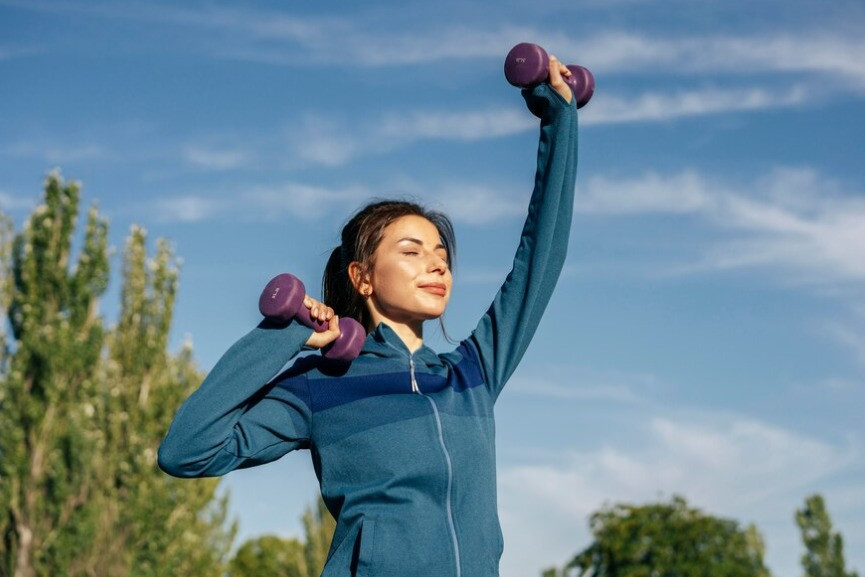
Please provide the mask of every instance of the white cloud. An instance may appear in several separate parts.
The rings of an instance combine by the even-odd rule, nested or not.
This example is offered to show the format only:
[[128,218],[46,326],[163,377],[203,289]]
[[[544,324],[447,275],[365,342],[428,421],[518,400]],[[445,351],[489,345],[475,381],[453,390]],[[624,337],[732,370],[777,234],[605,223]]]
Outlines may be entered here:
[[274,63],[293,65],[316,64],[322,61],[340,63],[350,61],[355,66],[405,66],[449,60],[502,59],[517,39],[532,38],[563,58],[568,54],[579,55],[579,61],[602,75],[622,73],[685,74],[737,75],[755,73],[815,73],[847,83],[860,92],[865,86],[865,63],[855,55],[865,53],[865,40],[856,35],[812,30],[800,33],[757,33],[752,36],[658,37],[618,31],[603,32],[593,36],[564,35],[526,27],[492,26],[488,29],[453,26],[409,33],[390,33],[363,29],[348,22],[327,21],[328,35],[315,34],[326,23],[313,20],[286,19],[276,16],[247,12],[236,14],[228,23],[252,33],[255,37],[298,43],[309,51],[305,59],[270,45],[247,45],[240,49],[228,48],[228,54]]
[[555,399],[609,401],[623,403],[635,403],[640,401],[640,397],[629,387],[623,384],[609,383],[594,384],[590,386],[563,385],[549,382],[545,379],[533,379],[524,378],[520,379],[514,379],[507,385],[511,394],[526,394],[536,397],[543,397]]
[[664,176],[649,172],[641,178],[616,180],[604,177],[591,178],[578,192],[577,212],[617,215],[648,214],[691,214],[704,218],[721,230],[732,232],[735,236],[712,246],[699,264],[683,271],[705,268],[722,269],[761,266],[783,267],[795,275],[798,281],[819,284],[865,280],[865,263],[861,249],[865,244],[865,202],[856,195],[840,193],[838,184],[809,169],[780,168],[754,182],[746,184],[716,182],[692,170]]
[[247,154],[239,150],[230,150],[210,148],[196,145],[187,145],[183,151],[183,158],[191,165],[209,170],[220,171],[234,169],[243,166],[247,161]]
[[480,25],[457,24],[405,31],[399,28],[384,30],[371,26],[361,13],[353,19],[328,17],[302,18],[272,10],[227,8],[213,5],[191,9],[162,4],[126,3],[121,8],[109,3],[96,3],[4,0],[4,5],[47,12],[73,12],[102,18],[134,20],[178,25],[231,34],[222,37],[216,55],[294,66],[314,66],[322,63],[357,66],[405,66],[449,60],[502,59],[515,41],[530,38],[562,57],[570,54],[579,55],[583,63],[605,74],[627,72],[662,74],[792,72],[814,73],[848,82],[859,91],[865,88],[865,61],[856,55],[865,54],[865,41],[853,26],[847,30],[812,22],[804,30],[778,31],[757,30],[751,35],[682,36],[637,34],[620,30],[603,31],[593,35],[553,32],[528,26],[501,25],[492,18]]
[[26,57],[42,53],[46,51],[45,46],[20,46],[16,47],[0,46],[0,62]]
[[358,186],[342,188],[332,188],[295,183],[289,183],[282,186],[256,188],[244,196],[243,204],[249,206],[253,212],[267,219],[277,219],[289,214],[302,218],[313,220],[320,218],[330,213],[333,207],[339,207],[342,211],[346,205],[351,206],[373,195],[368,189]]
[[729,89],[715,88],[671,93],[649,92],[638,95],[632,98],[622,98],[610,93],[595,100],[585,109],[581,120],[584,125],[597,125],[671,120],[677,118],[700,116],[730,112],[739,112],[789,107],[801,105],[807,102],[810,96],[805,88],[798,86],[785,89],[767,89],[763,88]]
[[377,138],[396,139],[402,142],[409,142],[424,139],[470,141],[501,137],[537,129],[537,120],[521,108],[505,108],[496,110],[485,109],[470,111],[445,112],[437,111],[412,112],[405,114],[386,117],[379,125]]
[[456,222],[464,222],[472,224],[481,224],[508,218],[526,216],[526,201],[516,201],[517,195],[511,194],[499,187],[493,187],[472,183],[448,183],[432,189],[428,189],[425,195],[439,203],[443,206],[445,212]]
[[5,212],[19,210],[32,210],[36,204],[32,198],[23,198],[17,195],[11,194],[0,189],[0,211]]
[[[861,327],[857,329],[853,327],[847,322],[834,321],[825,323],[822,328],[822,332],[826,334],[833,340],[849,351],[860,365],[865,366],[865,330]],[[849,386],[851,383],[844,383]]]
[[230,205],[226,202],[216,199],[192,195],[187,195],[158,199],[153,204],[156,218],[162,222],[196,222],[205,221],[224,213]]
[[[661,495],[683,494],[691,505],[715,515],[733,518],[745,524],[754,522],[768,540],[770,564],[776,569],[791,569],[798,560],[798,546],[791,515],[813,483],[844,471],[857,459],[856,451],[748,418],[710,413],[687,415],[647,416],[644,421],[632,422],[633,428],[615,447],[600,441],[594,450],[564,453],[551,463],[516,465],[501,468],[499,479],[499,503],[507,543],[503,563],[509,577],[538,574],[541,567],[562,563],[591,541],[586,527],[588,515],[608,502],[644,502],[668,498]],[[865,493],[860,484],[848,484],[843,488],[861,502]],[[777,527],[776,519],[789,519],[789,527]]]
[[52,164],[62,164],[83,161],[104,160],[110,158],[111,154],[101,145],[90,143],[77,144],[42,141],[32,142],[21,142],[4,147],[0,153],[13,157],[38,158]]
[[655,37],[624,32],[607,32],[584,40],[561,37],[554,39],[562,54],[581,54],[581,61],[594,70],[605,73],[646,73],[670,75],[716,74],[735,75],[758,73],[814,73],[851,83],[859,90],[865,88],[865,63],[855,55],[865,53],[865,41],[860,35],[846,34],[842,31],[809,30],[801,33],[758,33],[752,36]]
[[[369,134],[370,128],[359,123],[352,124],[336,121],[331,118],[310,115],[303,118],[297,126],[292,126],[283,130],[284,137],[290,150],[282,162],[290,167],[297,165],[302,166],[312,164],[327,166],[337,166],[344,165],[358,156],[376,154],[388,149],[389,143],[382,141],[376,142]],[[353,126],[349,130],[346,126]]]
[[[452,111],[406,111],[399,114],[386,115],[367,123],[336,121],[330,116],[308,115],[296,126],[285,129],[285,138],[291,150],[286,163],[290,166],[310,163],[325,166],[340,166],[362,157],[383,155],[416,142],[436,140],[467,142],[499,138],[537,130],[538,121],[521,106],[507,108]],[[581,112],[581,124],[585,126],[645,122],[661,122],[682,118],[774,108],[799,106],[809,101],[809,92],[799,85],[784,89],[766,89],[757,87],[737,89],[716,88],[668,93],[646,92],[626,98],[610,94],[595,100]]]
[[[526,397],[547,398],[562,400],[595,401],[606,401],[614,403],[634,404],[646,402],[646,395],[654,395],[670,387],[666,384],[661,382],[654,376],[649,374],[624,373],[619,371],[599,371],[568,365],[564,366],[547,364],[541,372],[536,372],[528,376],[518,371],[508,383],[509,394]],[[560,382],[562,375],[568,375],[568,383]],[[499,274],[499,280],[504,279],[504,274]]]
[[390,114],[366,122],[334,120],[332,116],[307,115],[295,126],[290,126],[283,130],[285,140],[290,150],[283,162],[289,167],[317,164],[324,166],[341,166],[358,158],[385,154],[419,141],[437,140],[454,141],[474,141],[500,137],[536,129],[537,121],[527,112],[518,108],[458,111],[407,111],[398,115]]
[[668,176],[650,172],[637,178],[615,179],[603,176],[592,176],[584,185],[578,186],[574,209],[579,213],[624,215],[646,213],[697,213],[710,210],[716,201],[713,192],[703,176],[692,169]]

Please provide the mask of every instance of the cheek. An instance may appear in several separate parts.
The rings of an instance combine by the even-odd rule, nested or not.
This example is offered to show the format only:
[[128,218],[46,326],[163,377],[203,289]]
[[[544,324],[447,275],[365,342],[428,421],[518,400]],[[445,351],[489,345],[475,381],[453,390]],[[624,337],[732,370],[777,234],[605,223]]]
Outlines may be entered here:
[[383,263],[375,268],[374,277],[374,289],[378,291],[380,295],[395,294],[399,294],[409,289],[411,280],[414,278],[414,273],[409,265],[404,262],[391,262],[389,263]]

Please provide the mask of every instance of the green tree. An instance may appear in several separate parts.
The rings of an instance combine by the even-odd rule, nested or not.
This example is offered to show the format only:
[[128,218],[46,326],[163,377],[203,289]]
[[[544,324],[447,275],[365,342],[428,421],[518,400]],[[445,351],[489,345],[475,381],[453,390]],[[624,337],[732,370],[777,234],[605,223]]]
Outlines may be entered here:
[[230,577],[262,577],[266,576],[281,577],[307,577],[308,572],[304,555],[304,545],[296,539],[283,539],[279,537],[267,535],[246,541],[238,550],[229,565]]
[[0,213],[0,300],[12,331],[12,341],[0,332],[0,472],[0,575],[19,577],[98,575],[222,575],[233,532],[224,528],[226,497],[216,499],[217,480],[184,481],[167,477],[156,466],[156,449],[179,403],[202,380],[187,346],[177,356],[166,353],[178,273],[169,245],[160,241],[155,259],[146,257],[146,233],[134,226],[124,253],[121,313],[116,327],[107,330],[97,307],[110,279],[106,221],[95,207],[90,208],[78,258],[73,262],[72,246],[78,216],[79,185],[64,182],[56,171],[46,178],[43,203],[36,208],[16,236],[9,218]]
[[856,572],[846,572],[843,550],[843,539],[841,535],[833,531],[830,517],[826,509],[823,497],[816,493],[806,499],[804,508],[795,512],[795,520],[801,531],[803,542],[806,550],[801,559],[806,577],[858,577]]
[[178,271],[169,244],[158,240],[155,258],[148,259],[146,248],[147,233],[142,227],[132,226],[124,251],[120,318],[106,340],[106,354],[99,380],[103,385],[94,411],[98,429],[96,465],[104,482],[101,488],[100,525],[112,535],[112,546],[96,548],[88,557],[92,574],[118,574],[117,567],[134,568],[135,576],[188,575],[220,575],[234,535],[234,526],[224,529],[228,497],[217,498],[218,479],[179,480],[163,475],[156,466],[156,451],[177,408],[186,396],[199,385],[203,377],[193,362],[191,345],[185,344],[177,356],[166,353],[178,280]]
[[[638,506],[622,504],[604,508],[591,516],[590,525],[595,541],[573,558],[565,567],[562,575],[574,570],[578,576],[632,577],[671,576],[740,577],[760,577],[770,575],[763,562],[764,547],[762,539],[754,526],[742,530],[735,521],[716,518],[689,507],[684,498],[676,496],[671,502]],[[558,573],[553,568],[544,574],[548,577],[555,577]]]
[[240,547],[230,563],[230,577],[255,577],[267,575],[278,575],[282,577],[317,577],[322,573],[336,524],[319,495],[315,503],[308,505],[302,516],[305,538],[303,542],[293,539],[284,539],[273,536],[265,536],[248,540]]
[[108,260],[105,239],[106,223],[93,208],[88,215],[84,244],[76,265],[71,264],[71,243],[78,215],[79,186],[63,184],[55,173],[46,180],[44,203],[38,206],[7,249],[11,255],[11,272],[4,272],[3,299],[15,342],[5,344],[2,380],[2,409],[0,413],[0,469],[5,517],[2,570],[17,577],[32,577],[61,569],[56,575],[63,575],[81,552],[79,544],[94,539],[91,520],[94,512],[88,501],[96,480],[90,465],[94,447],[88,442],[89,418],[82,408],[96,393],[95,375],[104,337],[102,320],[98,313],[98,299],[108,284]]
[[304,549],[306,564],[308,569],[307,577],[318,577],[323,570],[336,526],[336,522],[327,509],[323,500],[319,494],[315,504],[307,507],[302,517],[305,533],[305,540]]

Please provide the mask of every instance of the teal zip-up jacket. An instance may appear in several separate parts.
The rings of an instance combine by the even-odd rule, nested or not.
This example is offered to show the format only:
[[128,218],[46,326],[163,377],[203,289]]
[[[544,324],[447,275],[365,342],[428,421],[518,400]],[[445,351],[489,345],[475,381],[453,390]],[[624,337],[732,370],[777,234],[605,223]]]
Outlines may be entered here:
[[497,511],[493,404],[527,348],[552,293],[565,259],[572,217],[577,151],[577,111],[573,101],[569,104],[547,84],[523,92],[531,110],[542,117],[535,185],[512,270],[474,331],[451,352],[438,354],[425,345],[411,353],[390,326],[381,323],[368,335],[360,356],[347,366],[328,363],[318,355],[302,357],[281,374],[276,374],[301,351],[312,330],[294,322],[282,326],[265,320],[226,351],[198,389],[182,404],[159,450],[159,466],[169,474],[182,477],[218,476],[233,470],[269,463],[296,449],[309,449],[325,503],[338,522],[322,577],[497,577],[503,542]]

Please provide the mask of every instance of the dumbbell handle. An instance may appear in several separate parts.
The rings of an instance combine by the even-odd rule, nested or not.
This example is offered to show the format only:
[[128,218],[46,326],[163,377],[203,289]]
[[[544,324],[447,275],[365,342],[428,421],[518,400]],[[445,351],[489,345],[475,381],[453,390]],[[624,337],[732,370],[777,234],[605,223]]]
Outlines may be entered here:
[[[505,60],[504,71],[506,78],[510,84],[520,87],[530,87],[547,81],[549,74],[549,57],[546,51],[537,44],[527,43],[521,43],[514,46],[509,52]],[[594,77],[587,68],[577,65],[567,65],[572,75],[563,79],[571,88],[579,108],[585,105],[592,97],[595,86]]]
[[[283,273],[273,278],[265,287],[259,299],[259,309],[262,315],[269,319],[284,322],[295,320],[311,328],[317,332],[325,332],[330,324],[312,316],[310,309],[303,304],[306,294],[305,285],[296,277],[288,273]],[[340,335],[336,340],[322,349],[324,356],[332,360],[349,361],[357,357],[363,345],[366,335],[365,330],[357,321],[349,317],[339,318]]]

